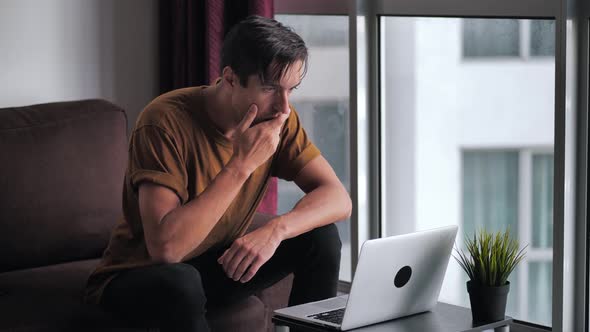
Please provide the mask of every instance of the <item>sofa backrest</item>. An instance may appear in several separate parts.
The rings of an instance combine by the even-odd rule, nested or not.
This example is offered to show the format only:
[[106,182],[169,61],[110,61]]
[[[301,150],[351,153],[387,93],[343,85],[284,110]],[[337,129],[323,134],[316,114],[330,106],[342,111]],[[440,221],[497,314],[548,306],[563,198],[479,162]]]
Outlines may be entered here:
[[52,103],[22,107],[0,109],[0,272],[90,258],[100,257],[107,244],[110,232],[122,213],[121,196],[127,157],[127,117],[122,109],[104,100],[84,100],[80,101]]

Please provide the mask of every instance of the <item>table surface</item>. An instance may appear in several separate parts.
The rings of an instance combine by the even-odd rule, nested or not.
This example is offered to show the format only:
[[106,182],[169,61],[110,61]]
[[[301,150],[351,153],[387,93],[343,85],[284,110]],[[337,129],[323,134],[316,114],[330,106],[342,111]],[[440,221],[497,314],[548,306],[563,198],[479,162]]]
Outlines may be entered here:
[[[508,326],[512,319],[508,317],[501,321],[479,325],[474,325],[472,322],[471,310],[466,308],[445,303],[439,302],[432,311],[396,319],[377,324],[355,329],[350,331],[369,332],[379,332],[383,331],[394,332],[424,331],[439,332],[475,332],[499,328]],[[294,320],[275,313],[273,316],[273,322],[277,325],[282,325],[292,327],[297,327],[301,330],[306,331],[329,331],[331,329]]]

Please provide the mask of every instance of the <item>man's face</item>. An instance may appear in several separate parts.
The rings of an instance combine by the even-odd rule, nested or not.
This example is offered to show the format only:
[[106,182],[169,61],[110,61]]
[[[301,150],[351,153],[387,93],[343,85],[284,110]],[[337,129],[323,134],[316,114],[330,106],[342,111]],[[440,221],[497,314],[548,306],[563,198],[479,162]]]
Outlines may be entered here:
[[248,79],[247,87],[243,87],[236,78],[232,95],[232,105],[238,112],[238,119],[241,119],[246,113],[251,104],[256,104],[258,108],[257,115],[253,123],[253,125],[273,118],[282,112],[289,112],[289,98],[293,90],[297,88],[301,81],[303,66],[301,61],[297,61],[290,66],[278,82],[269,82],[262,84],[258,75],[251,75]]

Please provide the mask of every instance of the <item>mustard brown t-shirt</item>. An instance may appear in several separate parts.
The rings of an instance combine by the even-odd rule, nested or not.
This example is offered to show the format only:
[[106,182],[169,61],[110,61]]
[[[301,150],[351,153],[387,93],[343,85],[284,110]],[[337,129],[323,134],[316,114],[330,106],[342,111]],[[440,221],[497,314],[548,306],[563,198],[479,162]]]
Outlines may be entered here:
[[[203,90],[206,86],[175,90],[158,97],[145,107],[139,116],[129,141],[128,160],[123,189],[123,215],[111,235],[109,243],[99,264],[88,279],[85,300],[91,303],[98,303],[106,285],[121,271],[155,264],[147,251],[139,209],[138,190],[140,182],[149,182],[164,186],[175,192],[183,205],[194,199],[203,192],[230,159],[233,153],[232,143],[215,128],[204,107]],[[226,246],[245,233],[265,192],[269,177],[274,176],[287,180],[293,180],[306,164],[321,153],[310,140],[301,125],[297,112],[293,108],[282,129],[280,143],[274,155],[252,173],[226,211],[201,244],[185,257],[183,261],[198,256],[207,250]]]

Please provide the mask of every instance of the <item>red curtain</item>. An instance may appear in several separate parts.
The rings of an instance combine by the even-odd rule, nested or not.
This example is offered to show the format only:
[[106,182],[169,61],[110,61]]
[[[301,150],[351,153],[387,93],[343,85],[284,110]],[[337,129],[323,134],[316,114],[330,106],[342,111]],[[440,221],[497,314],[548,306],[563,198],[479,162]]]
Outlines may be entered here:
[[[250,15],[258,15],[266,17],[273,17],[273,0],[159,0],[159,24],[160,92],[163,93],[171,90],[190,86],[207,85],[214,81],[220,74],[220,55],[224,36],[235,23]],[[271,178],[266,194],[258,211],[273,214],[277,214],[277,178]]]

